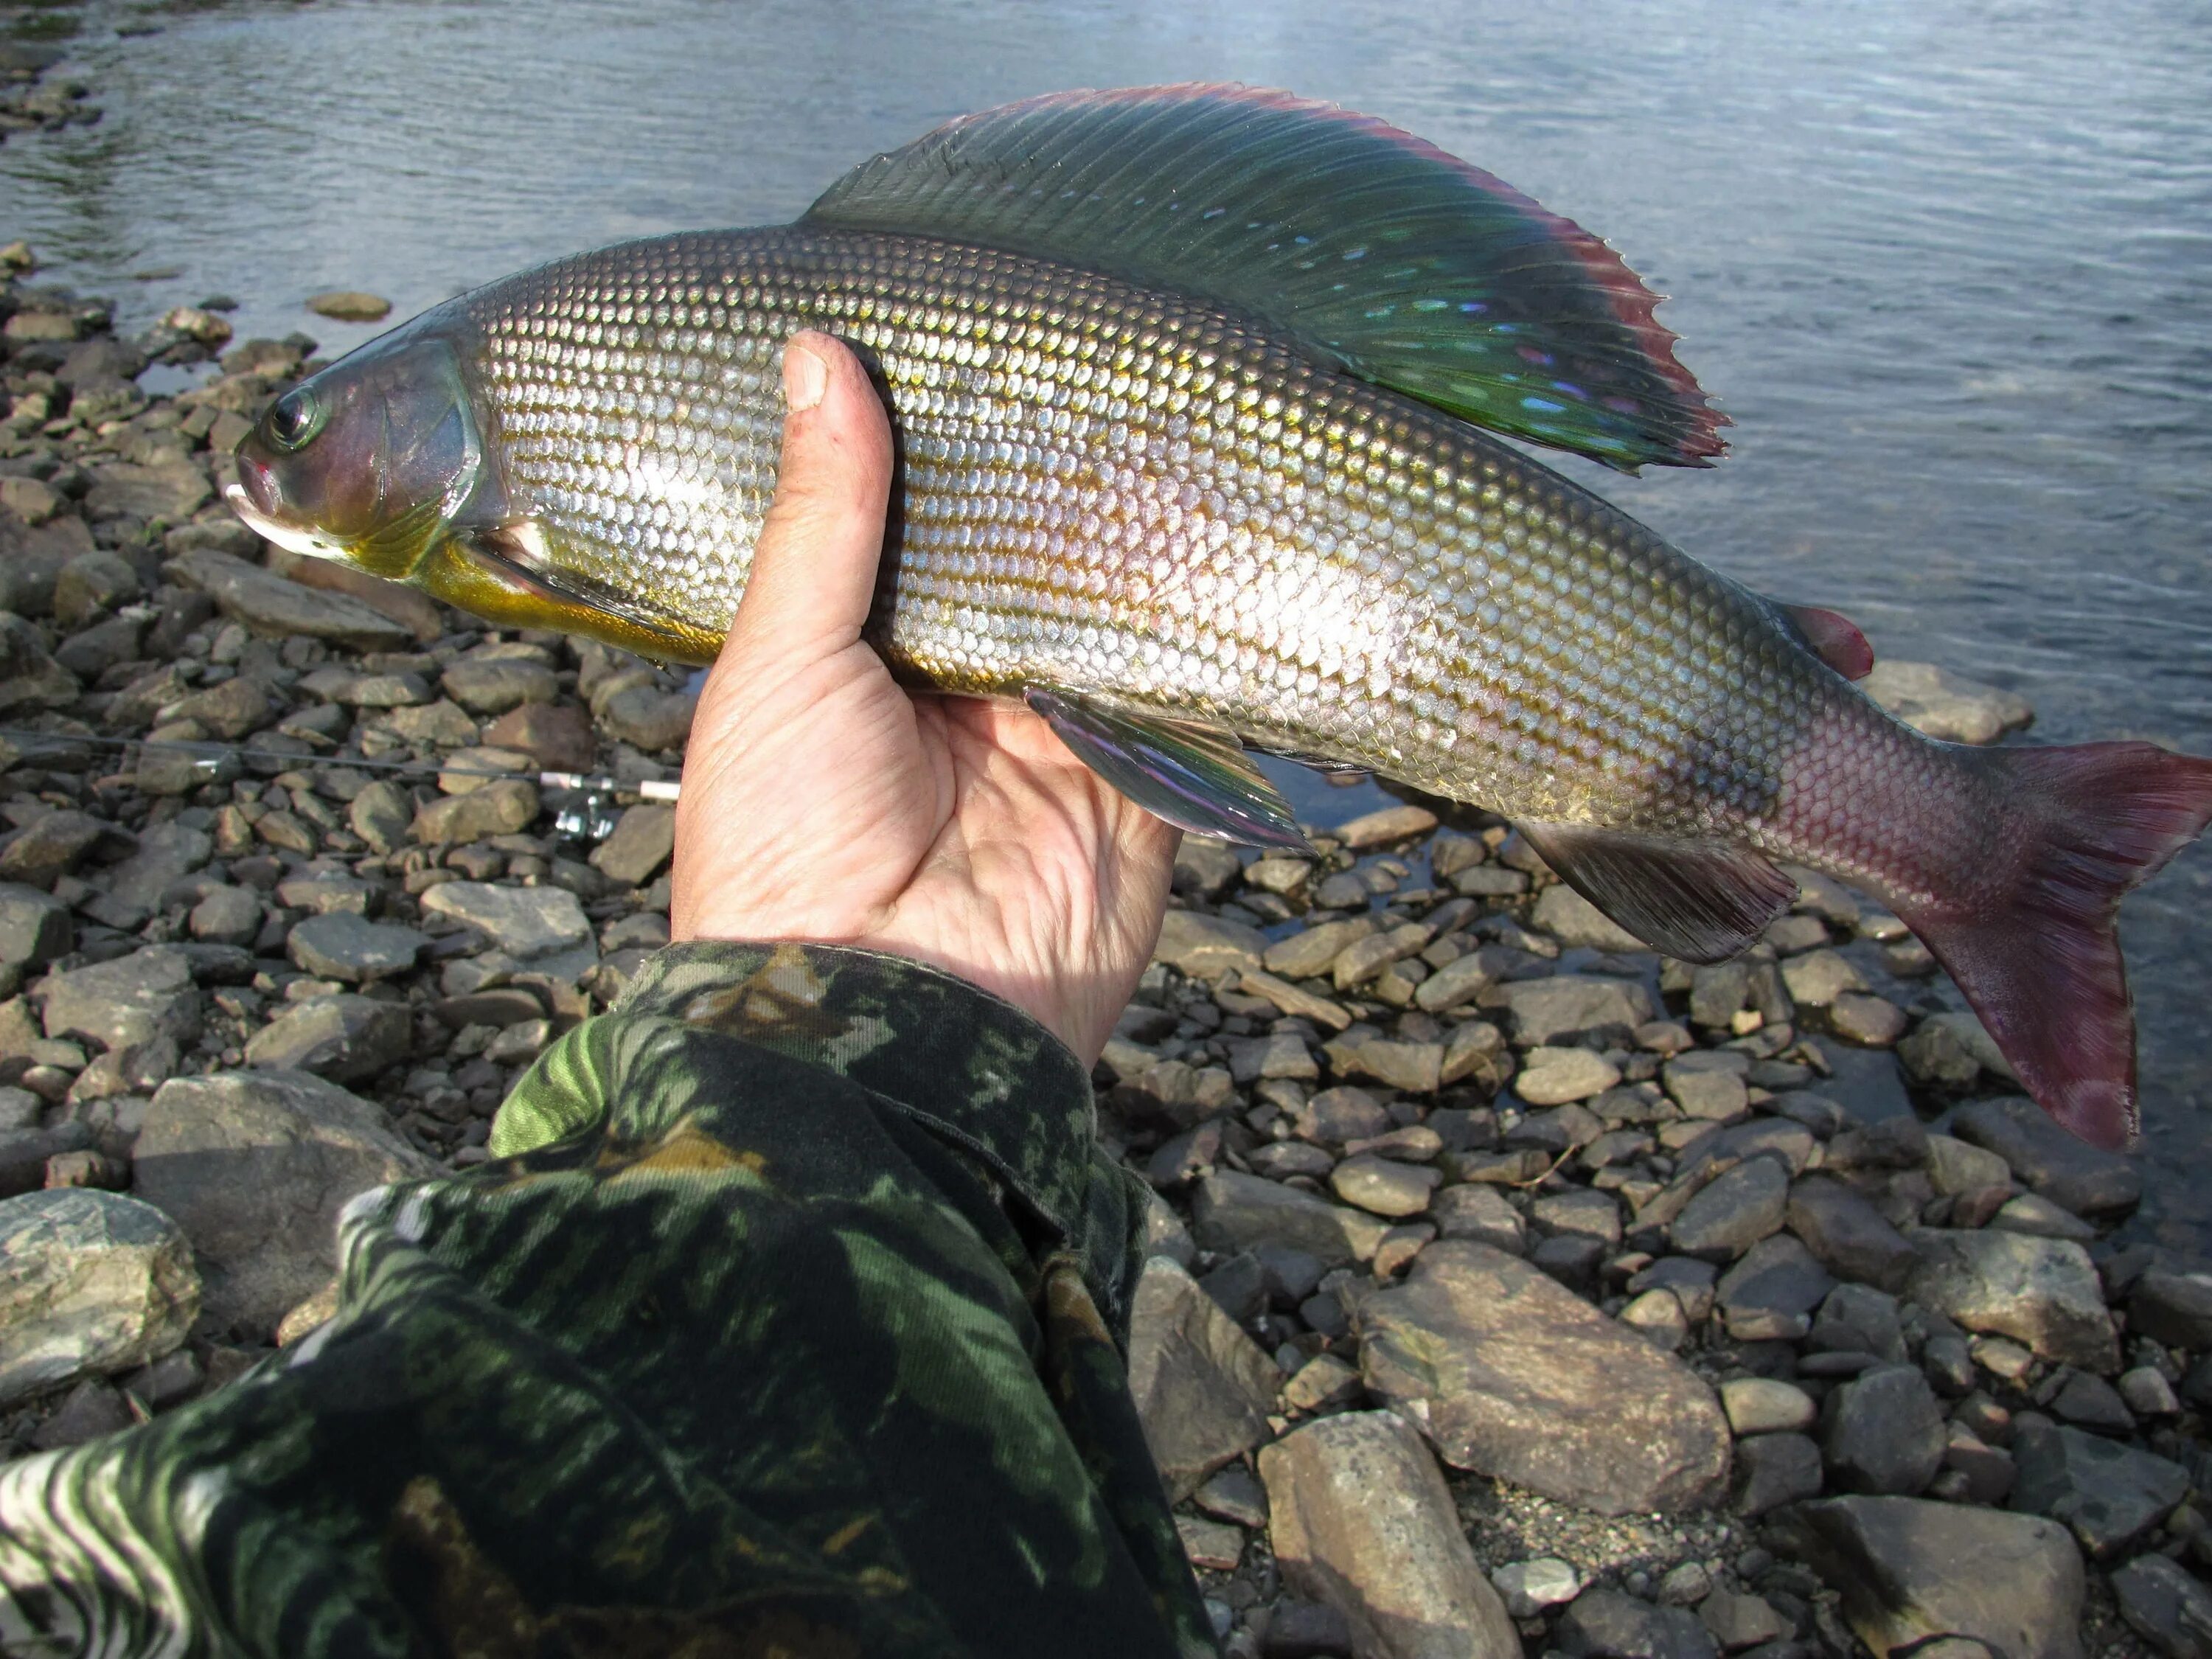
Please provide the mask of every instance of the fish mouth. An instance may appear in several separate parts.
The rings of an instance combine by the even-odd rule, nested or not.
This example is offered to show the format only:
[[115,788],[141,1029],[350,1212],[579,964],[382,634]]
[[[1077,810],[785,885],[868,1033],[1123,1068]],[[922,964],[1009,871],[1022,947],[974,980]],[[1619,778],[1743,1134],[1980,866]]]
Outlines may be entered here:
[[286,550],[298,555],[343,562],[353,556],[346,546],[307,526],[289,524],[273,517],[256,505],[241,483],[232,482],[224,488],[224,498],[230,509],[257,535]]

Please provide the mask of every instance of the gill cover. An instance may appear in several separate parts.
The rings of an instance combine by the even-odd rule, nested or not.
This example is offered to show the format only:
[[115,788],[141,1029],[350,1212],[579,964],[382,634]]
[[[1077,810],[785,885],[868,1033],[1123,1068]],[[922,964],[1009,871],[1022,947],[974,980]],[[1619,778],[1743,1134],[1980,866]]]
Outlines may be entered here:
[[232,506],[256,532],[290,551],[348,561],[378,576],[401,579],[412,575],[424,555],[465,516],[484,510],[497,483],[489,476],[483,436],[457,349],[432,323],[435,313],[356,350],[280,397],[239,447],[236,483],[227,492]]

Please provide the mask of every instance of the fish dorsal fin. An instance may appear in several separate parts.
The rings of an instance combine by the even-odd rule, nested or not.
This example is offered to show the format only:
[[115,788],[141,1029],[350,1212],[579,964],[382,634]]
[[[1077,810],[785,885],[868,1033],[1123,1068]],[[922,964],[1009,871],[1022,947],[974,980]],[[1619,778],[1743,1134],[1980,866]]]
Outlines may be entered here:
[[1859,627],[1838,612],[1820,607],[1785,605],[1782,607],[1808,646],[1830,666],[1850,681],[1860,680],[1873,670],[1875,659],[1872,647]]
[[1072,690],[1031,687],[1024,698],[1076,757],[1139,805],[1182,829],[1242,844],[1311,852],[1311,845],[1297,827],[1289,805],[1246,757],[1236,735],[1222,728],[1118,710]]
[[1798,884],[1757,853],[1720,844],[1699,844],[1574,825],[1521,823],[1516,826],[1559,876],[1613,921],[1667,955],[1691,963],[1711,963],[1739,955],[1796,899]]
[[1286,94],[1228,84],[1054,94],[959,118],[853,170],[814,203],[802,224],[938,237],[1060,260],[1222,302],[1287,331],[1349,372],[1498,430],[1630,469],[1648,463],[1702,466],[1723,451],[1721,416],[1673,355],[1674,335],[1652,320],[1655,297],[1604,243],[1487,173],[1381,121]]

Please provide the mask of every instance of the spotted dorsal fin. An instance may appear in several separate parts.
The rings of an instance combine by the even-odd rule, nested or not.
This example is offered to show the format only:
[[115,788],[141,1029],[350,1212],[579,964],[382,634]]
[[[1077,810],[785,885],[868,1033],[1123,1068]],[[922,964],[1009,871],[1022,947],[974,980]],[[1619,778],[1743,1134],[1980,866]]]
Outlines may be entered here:
[[805,224],[939,237],[1055,259],[1214,301],[1265,319],[1347,371],[1495,429],[1630,469],[1649,463],[1701,466],[1723,452],[1722,416],[1673,355],[1674,335],[1653,321],[1654,296],[1603,242],[1489,174],[1381,121],[1286,94],[1228,84],[1057,94],[962,118],[852,171],[809,209]]

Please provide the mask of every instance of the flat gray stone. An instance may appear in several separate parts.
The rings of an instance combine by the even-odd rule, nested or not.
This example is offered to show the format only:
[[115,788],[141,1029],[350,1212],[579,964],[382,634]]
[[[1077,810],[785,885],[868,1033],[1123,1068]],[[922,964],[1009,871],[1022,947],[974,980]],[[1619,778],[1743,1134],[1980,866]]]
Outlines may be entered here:
[[259,1068],[308,1072],[343,1083],[365,1080],[410,1058],[413,1044],[412,1022],[408,1006],[358,995],[341,994],[306,999],[288,1006],[267,1025],[252,1034],[244,1050],[248,1065]]
[[0,1200],[0,1408],[88,1374],[110,1375],[148,1364],[176,1348],[185,1339],[199,1308],[200,1284],[185,1234],[172,1218],[139,1199],[88,1188],[55,1188]]
[[2212,1659],[2212,1591],[2175,1562],[2155,1553],[2142,1555],[2112,1574],[2111,1583],[2122,1619],[2166,1659]]
[[51,1038],[86,1038],[110,1049],[130,1047],[166,1034],[182,1044],[196,1039],[201,1028],[202,1006],[188,954],[176,947],[155,945],[110,961],[46,976],[42,1025]]
[[1232,969],[1260,969],[1269,942],[1257,928],[1198,911],[1170,910],[1165,913],[1152,957],[1191,977],[1212,980]]
[[1805,1560],[1842,1596],[1843,1612],[1854,1632],[1877,1654],[1912,1648],[1939,1636],[1970,1637],[2009,1659],[2083,1659],[2080,1634],[2085,1574],[2078,1549],[2064,1528],[2049,1521],[1964,1505],[1908,1498],[1855,1496],[1801,1504],[1771,1522],[1788,1552]]
[[1421,1251],[1403,1285],[1373,1293],[1359,1307],[1363,1366],[1370,1389],[1422,1425],[1447,1462],[1610,1515],[1692,1507],[1716,1497],[1728,1478],[1729,1436],[1713,1390],[1687,1368],[1520,1259],[1472,1240],[1439,1240]]
[[1331,1267],[1371,1259],[1389,1224],[1384,1218],[1346,1206],[1331,1204],[1310,1194],[1265,1179],[1224,1169],[1200,1182],[1193,1206],[1192,1232],[1201,1248],[1228,1255],[1271,1245],[1304,1252]]
[[1328,970],[1337,956],[1351,945],[1378,931],[1379,924],[1371,917],[1364,915],[1313,926],[1267,945],[1262,959],[1266,971],[1293,980],[1317,977]]
[[1632,1656],[1634,1659],[1717,1659],[1718,1650],[1711,1634],[1694,1615],[1681,1607],[1662,1607],[1607,1587],[1587,1589],[1567,1610],[1560,1620],[1559,1638],[1563,1652],[1581,1656]]
[[1740,1437],[1777,1432],[1800,1432],[1813,1427],[1820,1410],[1811,1397],[1792,1382],[1748,1376],[1723,1382],[1719,1395],[1733,1431]]
[[483,932],[498,949],[523,962],[548,956],[591,941],[592,927],[575,896],[562,887],[519,887],[471,882],[448,882],[428,888],[420,898],[422,908],[450,917]]
[[1796,1238],[1779,1232],[1759,1242],[1717,1282],[1716,1298],[1730,1334],[1739,1340],[1792,1340],[1810,1329],[1811,1316],[1835,1287],[1835,1281]]
[[588,861],[612,880],[629,885],[640,885],[649,880],[672,856],[674,843],[675,808],[657,803],[644,803],[625,809],[611,834],[591,854]]
[[1519,1659],[1523,1649],[1502,1601],[1477,1564],[1444,1480],[1417,1431],[1389,1413],[1368,1412],[1329,1416],[1297,1430],[1261,1453],[1258,1466],[1268,1492],[1271,1544],[1285,1580],[1295,1592],[1338,1607],[1351,1626],[1356,1651],[1379,1659]]
[[1923,1259],[1907,1287],[1913,1297],[1972,1331],[2014,1338],[2043,1356],[2109,1376],[2120,1368],[2118,1335],[2105,1304],[2099,1274],[2085,1249],[2077,1243],[2008,1232],[1921,1229],[1911,1239]]
[[1569,946],[1591,948],[1613,955],[1650,951],[1653,947],[1604,915],[1595,905],[1573,889],[1563,884],[1547,888],[1539,895],[1533,913],[1533,926]]
[[1346,1202],[1377,1215],[1396,1218],[1424,1213],[1442,1176],[1435,1168],[1366,1155],[1346,1159],[1332,1170],[1328,1182],[1334,1193]]
[[261,1071],[173,1079],[156,1091],[135,1148],[134,1178],[137,1194],[174,1218],[190,1237],[204,1269],[205,1311],[228,1328],[265,1336],[288,1310],[330,1279],[336,1268],[335,1219],[342,1206],[368,1187],[442,1174],[440,1166],[398,1138],[379,1108],[331,1083],[301,1072]]
[[286,940],[289,957],[302,970],[322,978],[360,985],[390,977],[413,968],[429,936],[404,926],[371,922],[351,912],[341,910],[306,918],[292,928]]
[[2132,1211],[2141,1199],[2142,1182],[2139,1169],[2126,1157],[2087,1146],[2058,1127],[2029,1099],[2015,1097],[1968,1102],[1953,1114],[1953,1133],[1959,1138],[2001,1155],[2023,1185],[2078,1215],[2108,1218]]
[[2120,1554],[2171,1513],[2190,1490],[2190,1474],[2179,1464],[2127,1444],[2073,1427],[2028,1421],[2021,1424],[2012,1447],[2018,1475],[2008,1503],[2015,1510],[2045,1516],[2069,1527],[2092,1557],[2101,1560]]
[[0,884],[0,963],[18,968],[40,966],[67,954],[74,946],[76,928],[67,904],[39,889],[18,884]]
[[1870,1369],[1834,1391],[1825,1413],[1824,1451],[1833,1483],[1844,1491],[1912,1497],[1925,1489],[1942,1466],[1947,1440],[1942,1410],[1922,1372],[1909,1364]]
[[1738,1164],[1697,1191],[1674,1221],[1669,1235],[1672,1246],[1678,1252],[1723,1261],[1733,1260],[1780,1229],[1789,1201],[1790,1184],[1788,1168],[1781,1159],[1759,1155]]
[[2130,1291],[2128,1303],[2130,1329],[2166,1345],[2200,1352],[2212,1348],[2212,1273],[2170,1272],[2154,1268],[2140,1275]]
[[1904,1290],[1920,1264],[1911,1243],[1862,1194],[1831,1178],[1816,1175],[1796,1183],[1789,1192],[1787,1224],[1822,1266],[1839,1278],[1893,1292]]
[[1737,1443],[1730,1498],[1731,1506],[1740,1515],[1749,1519],[1819,1495],[1824,1482],[1823,1458],[1819,1445],[1806,1435],[1782,1431],[1750,1437]]
[[1595,1032],[1629,1033],[1656,1017],[1650,994],[1642,985],[1629,981],[1564,975],[1547,978],[1504,982],[1492,988],[1479,999],[1481,1006],[1501,1008],[1510,1016],[1511,1035],[1517,1045],[1527,1047],[1550,1044]]
[[208,547],[181,553],[167,567],[184,584],[207,592],[224,615],[261,634],[277,636],[301,635],[324,639],[362,652],[404,650],[414,641],[410,630],[362,601],[344,594],[310,587]]
[[1133,1306],[1127,1379],[1150,1449],[1172,1500],[1178,1502],[1197,1490],[1209,1474],[1264,1440],[1283,1377],[1277,1366],[1183,1268],[1165,1255],[1148,1257],[1139,1281]]

